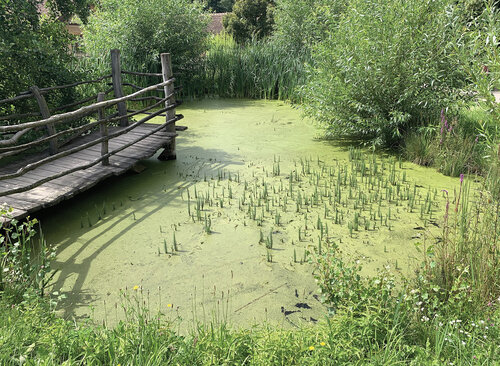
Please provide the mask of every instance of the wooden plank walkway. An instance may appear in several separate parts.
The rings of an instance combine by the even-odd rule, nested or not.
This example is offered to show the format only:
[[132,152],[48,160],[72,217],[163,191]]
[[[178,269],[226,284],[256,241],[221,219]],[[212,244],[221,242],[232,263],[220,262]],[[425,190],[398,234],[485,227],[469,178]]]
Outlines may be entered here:
[[[24,192],[0,196],[0,204],[14,208],[10,215],[17,219],[23,218],[40,209],[54,205],[92,187],[101,181],[111,176],[123,174],[141,160],[151,157],[161,148],[165,148],[176,135],[176,133],[168,132],[162,130],[151,135],[114,155],[109,158],[110,165],[104,166],[100,163],[84,170],[80,170],[45,183],[37,187]],[[42,165],[18,177],[4,180],[0,180],[0,192],[27,186],[43,179],[82,165],[88,164],[101,157],[101,143]],[[109,152],[119,148],[150,132],[159,126],[154,124],[143,124],[129,132],[109,140]],[[12,173],[25,166],[49,156],[49,152],[45,151],[38,154],[19,159],[13,163],[0,168],[0,175]],[[98,131],[78,138],[60,148],[59,151],[65,151],[101,137]],[[109,127],[109,134],[114,133],[125,127]]]

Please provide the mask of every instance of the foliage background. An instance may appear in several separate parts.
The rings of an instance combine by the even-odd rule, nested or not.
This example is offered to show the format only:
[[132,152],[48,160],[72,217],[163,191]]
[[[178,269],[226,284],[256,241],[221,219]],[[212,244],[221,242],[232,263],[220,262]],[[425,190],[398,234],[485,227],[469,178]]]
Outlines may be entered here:
[[461,32],[457,17],[448,0],[426,1],[411,0],[403,2],[396,0],[383,1],[377,0],[368,1],[352,0],[341,15],[331,15],[334,21],[338,18],[338,26],[327,32],[327,38],[313,49],[313,66],[309,70],[311,77],[303,91],[305,112],[325,124],[331,133],[340,136],[359,136],[373,140],[378,144],[390,145],[401,140],[402,135],[409,129],[424,125],[436,119],[442,108],[453,108],[456,100],[467,83],[465,75],[460,71],[459,60],[453,56],[453,45],[460,41]]
[[[0,2],[0,99],[11,97],[33,85],[44,87],[69,83],[77,79],[80,75],[74,68],[72,55],[68,51],[68,46],[71,42],[71,38],[62,23],[53,18],[46,16],[42,17],[38,11],[41,1],[37,0],[18,1],[14,0],[5,0]],[[71,93],[61,96],[61,102],[70,101],[73,97]]]
[[109,51],[115,48],[120,50],[123,69],[144,72],[161,72],[159,54],[166,52],[171,53],[174,71],[188,73],[195,65],[207,48],[207,26],[209,19],[208,15],[204,13],[202,4],[198,1],[178,0],[147,0],[143,1],[127,0],[103,0],[96,9],[88,23],[83,29],[85,50],[88,55],[89,68],[105,73],[109,72]]

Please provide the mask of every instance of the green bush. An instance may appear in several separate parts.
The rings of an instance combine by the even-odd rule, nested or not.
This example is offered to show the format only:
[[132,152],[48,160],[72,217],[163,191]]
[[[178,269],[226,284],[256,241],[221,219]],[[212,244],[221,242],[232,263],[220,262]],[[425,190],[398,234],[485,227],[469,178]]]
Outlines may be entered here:
[[[37,219],[22,222],[12,219],[9,223],[5,224],[2,235],[0,233],[0,295],[6,296],[18,302],[26,294],[32,292],[37,295],[44,296],[44,291],[54,274],[51,270],[51,261],[56,254],[47,246],[43,237],[37,239],[37,232],[36,228],[38,223]],[[2,217],[9,217],[9,212],[2,209],[0,213]]]
[[328,37],[314,48],[310,81],[303,90],[304,106],[307,114],[322,122],[333,136],[352,135],[373,139],[376,143],[390,145],[399,141],[404,132],[435,120],[442,108],[454,106],[459,90],[466,86],[466,76],[460,71],[459,60],[452,54],[454,42],[460,34],[459,25],[456,21],[453,7],[448,0],[375,1],[352,0],[338,20],[338,26],[329,31]]
[[466,41],[456,47],[461,60],[461,67],[471,81],[471,88],[476,93],[478,105],[474,110],[479,110],[482,116],[475,116],[479,124],[477,129],[480,137],[479,141],[485,148],[485,160],[489,166],[487,173],[489,188],[497,199],[500,195],[500,104],[495,101],[492,90],[500,88],[500,55],[498,51],[500,44],[498,34],[500,34],[500,10],[496,1],[485,1],[481,4],[483,10],[467,24]]
[[275,22],[273,36],[277,41],[298,57],[308,60],[310,52],[314,45],[323,40],[327,37],[328,31],[336,26],[338,18],[345,9],[347,2],[340,0],[277,0],[274,12],[274,18]]
[[211,11],[218,13],[225,12],[229,12],[231,11],[234,4],[235,0],[207,0],[203,3],[205,4],[205,9]]
[[[74,71],[72,65],[74,59],[67,49],[72,40],[63,23],[54,18],[41,17],[37,9],[42,1],[35,0],[23,1],[7,0],[0,2],[0,99],[9,98],[14,96],[34,85],[44,87],[67,84],[78,80],[82,75]],[[76,94],[71,90],[65,90],[61,92],[50,93],[49,104],[66,104],[75,100]],[[16,109],[26,111],[26,103],[20,103],[16,106],[6,105],[0,105],[0,112],[7,113],[15,113]]]
[[187,76],[207,48],[207,34],[208,15],[203,12],[201,3],[184,0],[149,0],[145,1],[127,0],[102,0],[90,17],[88,23],[83,29],[85,51],[89,57],[87,61],[90,67],[104,74],[109,72],[109,50],[116,48],[121,50],[122,69],[133,71],[150,72],[161,72],[160,54],[167,52],[172,54],[172,62],[174,69],[174,73],[181,71]]
[[227,33],[231,34],[238,43],[244,43],[250,40],[254,39],[258,40],[270,35],[274,21],[273,18],[274,0],[237,0],[233,6],[232,12],[223,17],[223,22],[224,28]]

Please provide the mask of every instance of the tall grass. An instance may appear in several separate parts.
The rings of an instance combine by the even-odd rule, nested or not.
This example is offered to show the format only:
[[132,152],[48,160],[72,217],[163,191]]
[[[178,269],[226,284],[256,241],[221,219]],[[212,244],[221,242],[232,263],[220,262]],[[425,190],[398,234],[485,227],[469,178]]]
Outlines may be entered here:
[[463,107],[456,116],[450,117],[443,110],[440,123],[418,128],[404,137],[403,155],[416,164],[427,166],[434,166],[443,174],[457,177],[461,174],[473,173],[478,174],[487,174],[494,159],[490,159],[491,151],[486,135],[495,138],[497,134],[493,128],[494,124],[490,116],[486,113],[475,103],[471,103],[468,107]]
[[211,38],[208,51],[199,61],[199,65],[194,65],[194,73],[189,76],[180,74],[181,83],[185,94],[192,97],[211,96],[247,98],[274,99],[296,99],[296,87],[305,83],[305,60],[292,52],[279,42],[275,40],[252,41],[245,45],[239,45],[228,35],[222,34]]
[[459,365],[482,364],[497,364],[500,360],[497,348],[500,337],[499,327],[495,324],[500,320],[500,311],[487,314],[490,318],[473,318],[466,324],[457,319],[444,316],[432,320],[413,313],[415,299],[410,296],[390,296],[392,286],[386,287],[391,281],[382,276],[348,285],[352,290],[365,290],[354,300],[346,297],[335,316],[321,320],[314,326],[287,330],[269,325],[254,326],[248,329],[233,329],[226,323],[209,323],[195,326],[187,336],[176,333],[175,322],[170,321],[161,313],[151,313],[145,306],[142,289],[133,290],[132,294],[124,294],[122,306],[127,318],[113,328],[89,323],[76,323],[58,318],[41,298],[33,298],[20,304],[12,304],[0,299],[0,364],[5,365],[35,364],[54,365],[232,365],[333,365],[356,364],[384,365],[403,364],[450,364]]
[[435,282],[448,291],[455,291],[460,287],[468,291],[468,299],[482,303],[496,300],[500,295],[500,202],[492,197],[490,192],[486,191],[479,192],[474,201],[470,190],[470,186],[461,178],[460,188],[453,198],[447,193],[448,199],[445,213],[442,238],[434,247],[436,261],[427,261],[427,272]]

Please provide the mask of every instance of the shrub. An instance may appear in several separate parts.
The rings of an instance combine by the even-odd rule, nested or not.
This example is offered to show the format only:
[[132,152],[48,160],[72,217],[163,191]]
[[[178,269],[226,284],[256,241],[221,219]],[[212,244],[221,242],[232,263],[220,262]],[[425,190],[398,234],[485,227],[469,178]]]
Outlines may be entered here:
[[217,13],[224,12],[229,12],[231,11],[234,4],[234,0],[207,0],[205,3],[205,7],[206,9]]
[[[37,9],[41,2],[37,0],[22,1],[8,0],[0,2],[0,99],[12,97],[34,85],[45,87],[70,83],[79,79],[81,75],[73,70],[72,65],[74,58],[68,53],[68,47],[71,42],[71,38],[65,28],[63,23],[54,18],[40,16]],[[65,104],[72,102],[76,97],[70,90],[65,92],[52,93],[52,101],[56,104],[60,103]],[[10,113],[15,111],[14,106],[0,105],[0,112]],[[17,107],[23,110],[23,102]]]
[[[36,227],[39,222],[35,219],[22,222],[13,219],[7,224],[5,224],[4,230],[0,237],[0,293],[12,298],[16,301],[20,300],[27,292],[32,292],[43,297],[45,288],[54,274],[51,270],[50,263],[55,254],[46,244],[43,237],[37,239],[37,234]],[[2,209],[0,213],[2,217],[9,217],[8,212]]]
[[328,37],[314,48],[310,81],[303,90],[306,113],[323,123],[332,135],[353,135],[374,139],[376,143],[389,145],[398,142],[405,131],[431,122],[443,107],[453,107],[459,90],[467,85],[465,75],[460,71],[458,58],[452,56],[452,44],[460,34],[454,14],[454,9],[448,0],[377,1],[352,0],[340,17],[338,26],[328,32]]
[[238,43],[244,43],[253,39],[261,39],[267,36],[271,33],[274,21],[273,16],[274,0],[237,0],[233,6],[233,11],[223,18],[223,24],[226,31],[233,36]]
[[104,74],[109,71],[109,50],[116,48],[121,50],[121,58],[123,69],[128,69],[132,71],[155,72],[161,72],[159,54],[167,52],[171,53],[174,72],[181,70],[188,75],[191,69],[206,49],[208,16],[204,13],[200,3],[186,0],[149,0],[145,1],[127,0],[102,0],[90,17],[88,23],[83,29],[85,51],[89,57],[88,61],[92,68]]
[[308,60],[310,52],[314,45],[326,38],[329,30],[335,27],[339,16],[345,9],[347,2],[340,0],[277,0],[274,12],[274,17],[275,23],[273,37],[290,50],[288,51],[303,59]]

